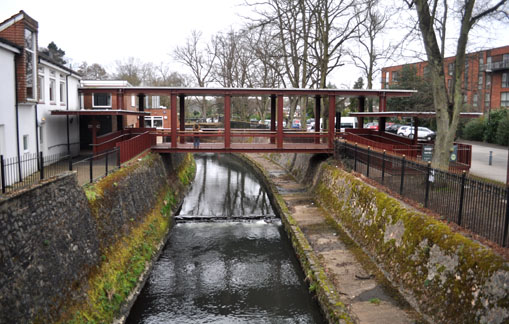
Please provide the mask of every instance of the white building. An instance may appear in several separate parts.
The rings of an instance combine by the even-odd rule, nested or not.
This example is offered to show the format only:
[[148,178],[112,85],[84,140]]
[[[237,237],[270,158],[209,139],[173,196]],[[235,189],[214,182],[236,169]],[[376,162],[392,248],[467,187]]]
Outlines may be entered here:
[[16,99],[15,76],[15,56],[21,54],[21,49],[15,45],[5,40],[0,39],[0,66],[1,68],[0,79],[0,155],[7,157],[14,157],[18,155],[18,143],[16,139],[17,137],[19,140],[16,118]]
[[79,154],[80,148],[80,144],[79,123],[78,116],[59,116],[51,115],[50,111],[55,109],[74,110],[79,110],[80,105],[78,93],[78,89],[81,77],[75,72],[52,61],[43,55],[39,55],[38,74],[38,94],[39,98],[37,108],[37,113],[39,136],[39,151],[45,155],[61,154],[65,154],[69,151],[73,156]]

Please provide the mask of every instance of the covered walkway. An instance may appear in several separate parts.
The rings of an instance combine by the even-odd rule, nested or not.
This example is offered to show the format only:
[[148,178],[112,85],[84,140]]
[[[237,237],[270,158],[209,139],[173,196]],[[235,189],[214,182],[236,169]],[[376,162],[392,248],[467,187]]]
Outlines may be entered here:
[[[162,87],[88,87],[80,89],[80,94],[109,93],[117,96],[117,102],[122,103],[125,96],[138,96],[139,112],[144,112],[144,98],[149,95],[154,96],[166,96],[170,98],[170,117],[171,126],[169,130],[154,132],[159,138],[158,143],[151,149],[163,153],[196,151],[189,140],[192,136],[198,136],[201,140],[199,151],[216,152],[296,152],[319,153],[332,153],[335,133],[339,132],[341,115],[337,108],[338,98],[357,98],[359,103],[359,111],[364,112],[366,98],[379,98],[381,112],[385,111],[387,98],[411,96],[416,91],[412,90],[369,90],[355,89],[349,90],[327,89],[274,89],[252,88],[184,88]],[[269,130],[237,129],[232,129],[232,97],[270,97],[270,123]],[[185,129],[186,113],[186,97],[219,97],[222,104],[223,127],[215,129],[206,129],[202,132],[195,134]],[[304,97],[314,99],[314,117],[316,124],[315,130],[311,132],[290,130],[283,127],[285,100],[291,97]],[[320,128],[320,120],[322,116],[326,117],[325,125],[336,125],[325,130]],[[144,117],[142,114],[139,118],[139,125],[144,125]]]

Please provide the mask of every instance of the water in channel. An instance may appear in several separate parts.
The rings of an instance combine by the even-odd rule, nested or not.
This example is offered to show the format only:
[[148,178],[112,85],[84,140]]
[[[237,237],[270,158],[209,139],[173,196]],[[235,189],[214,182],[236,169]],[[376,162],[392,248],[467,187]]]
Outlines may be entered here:
[[[265,190],[251,172],[240,161],[227,155],[196,155],[197,169],[195,181],[184,201],[178,219],[185,220],[176,224],[159,259],[155,264],[147,282],[131,310],[126,323],[324,323],[323,319],[317,304],[309,294],[303,276],[280,221],[276,219]],[[200,218],[213,221],[204,222]]]

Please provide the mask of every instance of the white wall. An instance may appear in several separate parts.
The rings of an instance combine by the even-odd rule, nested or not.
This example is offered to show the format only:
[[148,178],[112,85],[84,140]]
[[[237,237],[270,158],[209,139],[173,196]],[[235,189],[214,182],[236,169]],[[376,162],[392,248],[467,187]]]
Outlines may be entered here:
[[[79,98],[78,93],[79,79],[76,75],[71,75],[66,78],[69,72],[41,61],[38,66],[43,70],[44,80],[44,92],[43,99],[39,101],[38,108],[38,118],[40,127],[39,131],[40,135],[40,149],[44,155],[63,154],[67,153],[67,117],[63,116],[51,115],[51,110],[59,109],[66,110],[68,102],[70,110],[79,110]],[[79,118],[76,116],[69,116],[69,141],[71,145],[71,153],[76,156],[79,152]],[[55,101],[49,101],[50,85],[51,79],[55,79]],[[64,89],[68,93],[60,94],[60,82],[67,82],[67,90],[64,86]],[[50,74],[53,70],[54,74]]]
[[15,98],[14,53],[0,47],[0,118],[0,154],[4,155],[4,157],[17,157],[16,127],[15,110]]

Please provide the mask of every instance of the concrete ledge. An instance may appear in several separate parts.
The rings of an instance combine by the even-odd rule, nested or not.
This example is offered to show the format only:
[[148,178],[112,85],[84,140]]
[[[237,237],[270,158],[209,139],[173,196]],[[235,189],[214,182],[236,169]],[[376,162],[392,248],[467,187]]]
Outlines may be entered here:
[[329,323],[354,323],[345,305],[342,303],[338,292],[334,291],[333,285],[328,279],[324,269],[320,264],[318,258],[314,252],[305,236],[301,230],[297,225],[285,203],[265,169],[259,165],[247,155],[239,155],[247,163],[261,176],[260,179],[266,188],[273,207],[281,219],[285,229],[292,242],[293,247],[310,286],[310,290],[315,292],[321,308],[325,316]]
[[[346,232],[366,252],[413,306],[418,309],[433,323],[507,323],[509,319],[509,263],[490,249],[458,233],[453,232],[445,223],[406,207],[399,201],[372,187],[333,164],[322,163],[313,179],[313,189],[318,203],[331,214],[331,219]],[[294,175],[301,175],[308,172],[313,157],[301,154],[288,156],[273,156],[281,166],[286,166]],[[294,163],[303,159],[310,161],[309,163]]]

